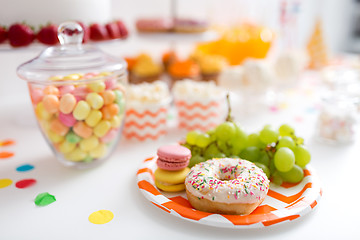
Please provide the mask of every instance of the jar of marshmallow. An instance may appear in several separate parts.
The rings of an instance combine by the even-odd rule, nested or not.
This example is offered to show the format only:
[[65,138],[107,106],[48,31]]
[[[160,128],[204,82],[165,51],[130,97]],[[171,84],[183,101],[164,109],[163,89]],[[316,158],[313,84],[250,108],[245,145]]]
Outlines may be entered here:
[[340,144],[343,143],[349,143],[354,142],[357,131],[358,114],[357,107],[357,98],[351,97],[347,95],[334,91],[328,93],[322,98],[322,102],[320,111],[318,116],[316,130],[316,137],[322,141],[328,143]]

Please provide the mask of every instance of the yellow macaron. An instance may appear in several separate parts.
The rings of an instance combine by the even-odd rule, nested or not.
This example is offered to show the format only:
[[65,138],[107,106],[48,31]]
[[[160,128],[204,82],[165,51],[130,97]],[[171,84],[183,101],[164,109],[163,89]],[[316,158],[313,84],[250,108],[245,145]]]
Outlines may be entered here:
[[186,177],[190,170],[191,169],[187,167],[183,169],[178,171],[169,171],[158,168],[156,169],[154,174],[155,178],[155,185],[160,189],[164,191],[173,192],[181,191],[185,189],[185,187],[184,182]]

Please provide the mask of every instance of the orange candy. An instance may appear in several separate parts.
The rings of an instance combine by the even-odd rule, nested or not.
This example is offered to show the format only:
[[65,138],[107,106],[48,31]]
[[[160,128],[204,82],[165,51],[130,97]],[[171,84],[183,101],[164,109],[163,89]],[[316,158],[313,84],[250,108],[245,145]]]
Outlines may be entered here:
[[45,87],[43,91],[44,95],[50,95],[50,94],[58,96],[59,95],[59,91],[57,87],[53,86],[48,86],[46,87]]
[[101,111],[103,115],[103,119],[108,120],[109,120],[114,116],[116,116],[119,112],[119,108],[117,104],[111,104],[104,106],[101,110]]
[[61,136],[65,136],[68,131],[69,131],[69,127],[68,127],[62,123],[61,123],[59,119],[55,119],[51,121],[50,126],[50,130],[51,130],[55,133]]
[[104,104],[107,105],[113,103],[115,101],[116,97],[115,93],[111,90],[107,90],[99,94],[102,96],[102,97],[104,101]]
[[43,99],[43,104],[46,111],[50,113],[54,113],[58,112],[59,106],[59,100],[57,96],[51,94],[49,95],[45,95]]
[[67,114],[71,113],[75,107],[77,102],[76,103],[76,98],[71,94],[69,93],[67,93],[63,95],[60,100],[60,104],[59,108],[62,113]]
[[92,136],[93,131],[91,127],[87,126],[84,122],[80,121],[73,126],[73,131],[79,136],[83,138],[90,138],[88,137]]

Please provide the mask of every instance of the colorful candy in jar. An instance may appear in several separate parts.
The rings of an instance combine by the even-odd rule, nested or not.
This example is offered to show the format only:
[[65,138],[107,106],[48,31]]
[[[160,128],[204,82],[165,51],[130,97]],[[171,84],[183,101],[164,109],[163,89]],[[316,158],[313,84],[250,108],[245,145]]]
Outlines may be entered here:
[[[29,85],[30,93],[36,117],[43,132],[50,144],[65,161],[89,163],[105,157],[109,154],[112,145],[116,143],[120,132],[121,123],[124,116],[125,100],[125,94],[122,86],[112,74],[108,72],[100,73],[74,74],[63,76],[54,76],[49,79],[54,84],[49,86]],[[83,83],[84,78],[89,81]],[[102,79],[93,81],[92,79]],[[78,85],[75,81],[79,81]]]

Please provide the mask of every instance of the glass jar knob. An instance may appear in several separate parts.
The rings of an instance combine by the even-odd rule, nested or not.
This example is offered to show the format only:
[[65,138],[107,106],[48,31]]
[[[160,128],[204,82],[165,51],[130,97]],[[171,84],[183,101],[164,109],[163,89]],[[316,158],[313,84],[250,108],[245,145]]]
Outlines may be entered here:
[[83,29],[78,23],[74,22],[63,22],[58,28],[58,37],[61,45],[64,46],[68,46],[75,45],[80,47],[82,43],[84,35],[84,31]]

